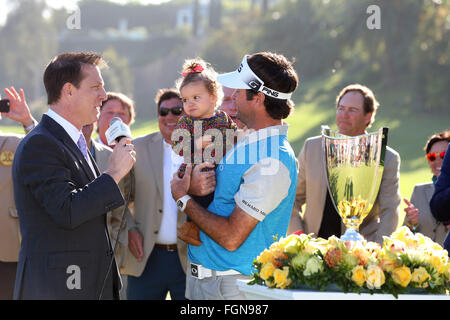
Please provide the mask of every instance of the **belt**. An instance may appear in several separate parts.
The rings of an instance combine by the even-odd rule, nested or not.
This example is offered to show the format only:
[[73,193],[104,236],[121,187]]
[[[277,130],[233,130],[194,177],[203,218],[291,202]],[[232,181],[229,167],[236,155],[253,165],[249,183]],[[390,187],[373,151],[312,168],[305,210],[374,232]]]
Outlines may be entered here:
[[191,274],[194,278],[201,279],[214,276],[222,276],[233,275],[237,275],[241,274],[241,273],[235,270],[229,269],[231,270],[219,271],[213,270],[205,267],[199,264],[195,264],[191,262],[190,265],[190,270]]
[[177,251],[177,244],[161,244],[155,243],[154,247],[161,248],[171,252],[176,251]]

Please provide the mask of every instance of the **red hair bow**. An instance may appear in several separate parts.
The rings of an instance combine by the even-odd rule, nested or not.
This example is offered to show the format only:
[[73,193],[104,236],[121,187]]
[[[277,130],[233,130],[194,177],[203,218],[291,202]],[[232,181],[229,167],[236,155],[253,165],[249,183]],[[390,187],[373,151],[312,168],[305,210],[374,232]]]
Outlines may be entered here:
[[204,69],[201,65],[197,65],[195,68],[187,72],[183,72],[182,75],[184,77],[185,77],[189,74],[194,73],[200,73],[205,70]]

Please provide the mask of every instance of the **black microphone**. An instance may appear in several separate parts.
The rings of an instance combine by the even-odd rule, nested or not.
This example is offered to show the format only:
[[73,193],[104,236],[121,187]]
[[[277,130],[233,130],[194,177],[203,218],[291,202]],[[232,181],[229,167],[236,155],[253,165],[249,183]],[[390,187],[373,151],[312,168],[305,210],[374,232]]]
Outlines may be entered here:
[[132,137],[130,129],[119,117],[115,117],[111,119],[109,128],[106,130],[105,134],[107,141],[108,145],[113,145],[120,141],[122,137],[123,138],[125,137],[131,139],[132,139]]

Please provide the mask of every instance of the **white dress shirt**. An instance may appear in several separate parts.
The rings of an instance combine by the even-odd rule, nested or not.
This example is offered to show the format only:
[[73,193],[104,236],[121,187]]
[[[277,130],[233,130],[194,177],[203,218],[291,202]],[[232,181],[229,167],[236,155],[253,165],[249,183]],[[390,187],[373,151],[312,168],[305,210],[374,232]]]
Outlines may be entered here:
[[172,197],[170,182],[172,179],[173,175],[178,169],[183,162],[183,157],[175,154],[172,149],[172,146],[165,141],[163,141],[163,185],[164,191],[163,208],[163,212],[161,224],[156,241],[159,244],[177,244],[177,221],[178,209],[174,200]]
[[[63,127],[63,128],[68,134],[73,141],[78,147],[78,141],[82,132],[79,130],[71,123],[65,119],[57,113],[51,109],[49,107],[47,114],[47,115]],[[97,177],[94,167],[89,156],[86,159],[95,177]]]

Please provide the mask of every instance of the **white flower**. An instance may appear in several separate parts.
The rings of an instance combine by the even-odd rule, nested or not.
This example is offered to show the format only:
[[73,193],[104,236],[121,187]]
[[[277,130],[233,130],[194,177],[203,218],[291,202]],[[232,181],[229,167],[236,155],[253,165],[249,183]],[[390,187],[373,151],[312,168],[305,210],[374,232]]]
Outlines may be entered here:
[[367,278],[366,279],[366,284],[369,289],[380,289],[381,287],[385,282],[385,276],[383,271],[379,266],[375,265],[369,265],[367,269],[366,274]]
[[306,263],[306,267],[303,273],[304,276],[309,276],[313,274],[321,272],[324,270],[323,261],[319,258],[316,256],[312,256]]

